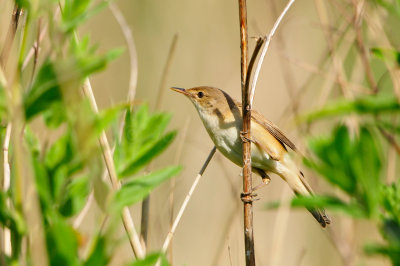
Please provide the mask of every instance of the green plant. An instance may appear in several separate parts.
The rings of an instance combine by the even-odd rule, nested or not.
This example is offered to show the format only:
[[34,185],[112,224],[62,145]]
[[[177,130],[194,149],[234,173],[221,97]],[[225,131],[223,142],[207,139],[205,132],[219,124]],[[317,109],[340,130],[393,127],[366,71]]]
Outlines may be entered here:
[[[97,47],[91,45],[88,35],[79,40],[75,31],[86,20],[108,5],[108,1],[70,0],[60,1],[16,1],[8,38],[11,48],[4,46],[1,56],[0,81],[0,134],[2,146],[7,147],[1,157],[1,174],[2,180],[10,180],[10,185],[0,192],[0,224],[11,233],[11,252],[7,254],[2,253],[2,260],[11,265],[18,265],[23,261],[38,265],[106,265],[112,257],[113,251],[119,240],[114,238],[115,225],[119,223],[122,209],[143,200],[152,190],[166,180],[178,174],[181,168],[176,165],[144,173],[143,169],[170,145],[176,135],[175,131],[166,131],[171,115],[164,113],[151,113],[145,104],[138,106],[118,104],[97,112],[92,102],[81,90],[88,85],[88,79],[92,74],[104,70],[108,64],[123,51],[118,49],[101,54],[97,52]],[[102,209],[103,217],[97,225],[89,243],[90,247],[87,252],[82,252],[81,235],[78,228],[73,226],[73,219],[81,213],[89,198],[92,190],[97,203]],[[110,127],[115,129],[121,117],[123,121],[122,138],[116,129],[111,139],[115,146],[114,156],[109,163],[115,165],[121,184],[119,190],[113,190],[102,177],[111,170],[105,169],[103,159],[110,159],[104,150],[105,144],[99,145],[99,139]],[[36,25],[46,25],[49,38],[49,48],[39,53],[38,48],[40,35],[45,28]],[[161,255],[157,253],[136,261],[132,265],[153,265]],[[45,140],[34,125],[44,120],[43,131],[52,136],[53,141]],[[61,12],[61,19],[54,19],[54,13]],[[36,49],[33,61],[30,53],[31,49]],[[107,217],[110,224],[104,228],[103,224]],[[21,38],[21,42],[14,41],[14,37]],[[22,32],[18,25],[24,23]],[[162,258],[163,266],[168,264]]]

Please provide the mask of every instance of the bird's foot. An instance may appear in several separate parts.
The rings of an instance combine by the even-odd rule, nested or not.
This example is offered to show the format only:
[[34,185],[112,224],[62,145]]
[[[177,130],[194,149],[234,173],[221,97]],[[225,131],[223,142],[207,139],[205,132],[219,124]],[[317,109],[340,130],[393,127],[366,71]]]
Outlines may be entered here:
[[246,192],[248,193],[242,192],[240,195],[241,200],[246,203],[253,203],[251,202],[256,201],[260,199],[261,198],[256,198],[257,196],[258,195],[252,192]]
[[246,137],[247,133],[248,132],[242,131],[240,131],[240,137],[243,143],[244,142],[250,142],[255,143],[255,141],[250,138]]

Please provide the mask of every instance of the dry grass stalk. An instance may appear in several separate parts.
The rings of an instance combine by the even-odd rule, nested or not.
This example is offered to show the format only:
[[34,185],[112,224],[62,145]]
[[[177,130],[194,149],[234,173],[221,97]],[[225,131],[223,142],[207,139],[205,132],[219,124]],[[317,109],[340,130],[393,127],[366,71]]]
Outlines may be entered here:
[[[132,217],[131,216],[128,207],[124,207],[122,213],[122,219],[125,230],[126,230],[131,247],[134,253],[137,258],[143,258],[145,255],[145,251],[140,242],[139,237],[135,229]],[[120,189],[121,185],[120,181],[118,180],[113,160],[112,152],[105,132],[103,131],[100,136],[99,141],[102,150],[105,163],[113,189],[116,190]],[[88,99],[94,111],[98,113],[98,108],[91,86],[89,79],[86,79],[83,89],[85,95]]]
[[[183,202],[181,206],[170,230],[164,242],[162,247],[161,252],[165,253],[167,250],[170,244],[176,229],[180,221],[189,201],[202,176],[208,165],[214,155],[216,151],[216,147],[214,146],[210,152],[206,160],[200,170],[194,181]],[[160,259],[156,264],[156,266],[160,266]]]

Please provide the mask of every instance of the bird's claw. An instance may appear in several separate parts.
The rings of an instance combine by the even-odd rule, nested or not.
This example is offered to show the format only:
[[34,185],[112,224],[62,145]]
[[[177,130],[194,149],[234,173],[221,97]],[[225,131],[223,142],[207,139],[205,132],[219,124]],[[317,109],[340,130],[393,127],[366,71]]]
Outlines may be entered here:
[[244,131],[240,131],[240,137],[243,143],[244,142],[251,142],[255,143],[255,141],[250,138],[249,138],[245,136],[245,135],[248,133]]
[[246,203],[252,203],[254,201],[260,200],[260,198],[256,198],[257,196],[258,195],[252,192],[246,192],[248,193],[242,192],[240,195],[241,200]]

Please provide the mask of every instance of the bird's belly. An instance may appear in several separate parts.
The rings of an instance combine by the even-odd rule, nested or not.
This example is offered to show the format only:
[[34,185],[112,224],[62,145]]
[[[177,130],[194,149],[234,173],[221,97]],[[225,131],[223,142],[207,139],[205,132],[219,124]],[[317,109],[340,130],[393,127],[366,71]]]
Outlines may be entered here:
[[[219,151],[226,157],[239,166],[243,166],[242,155],[242,141],[240,137],[239,132],[236,127],[231,127],[221,130],[208,132],[211,138]],[[262,151],[259,147],[252,143],[251,146],[252,162],[252,166],[267,171],[271,171],[273,168],[274,161],[270,159],[270,156],[266,152]]]

